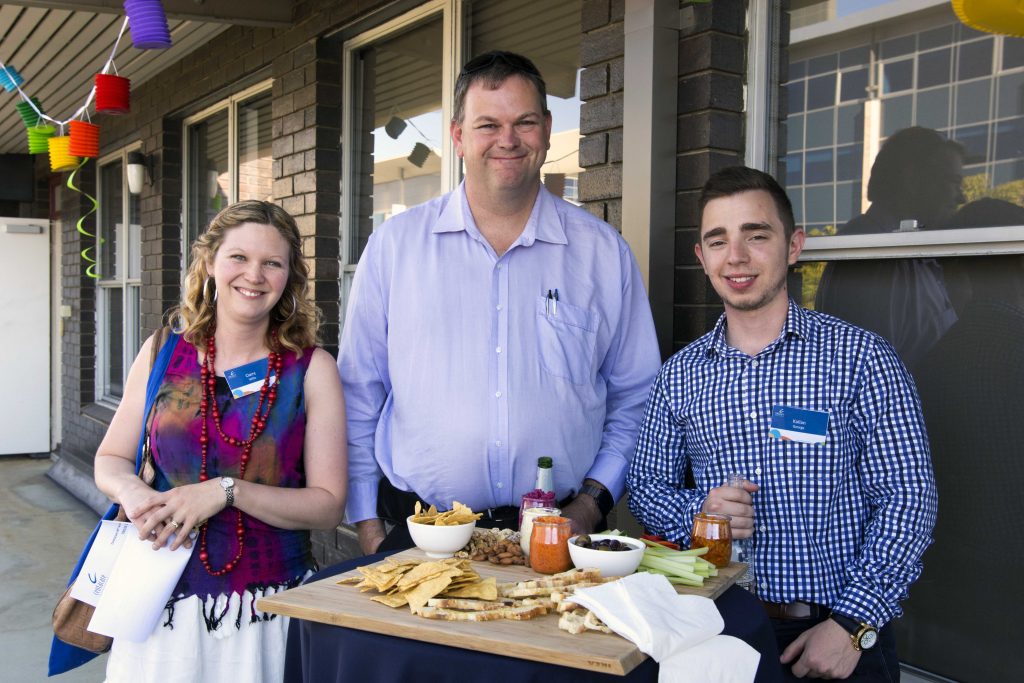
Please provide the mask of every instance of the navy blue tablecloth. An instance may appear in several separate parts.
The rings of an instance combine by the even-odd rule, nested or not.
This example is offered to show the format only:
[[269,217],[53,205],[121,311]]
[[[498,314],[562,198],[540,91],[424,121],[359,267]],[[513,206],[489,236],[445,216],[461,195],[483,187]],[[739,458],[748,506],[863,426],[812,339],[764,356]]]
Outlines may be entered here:
[[[368,632],[293,618],[289,624],[284,683],[395,683],[399,681],[403,683],[494,683],[499,680],[520,683],[555,683],[602,682],[657,683],[659,665],[649,658],[625,677],[588,671]],[[734,586],[717,598],[716,603],[725,623],[723,634],[740,638],[759,651],[761,658],[755,682],[772,683],[783,681],[774,634],[765,612],[751,594]],[[380,561],[393,552],[386,552],[341,563],[322,570],[308,579],[309,583]]]

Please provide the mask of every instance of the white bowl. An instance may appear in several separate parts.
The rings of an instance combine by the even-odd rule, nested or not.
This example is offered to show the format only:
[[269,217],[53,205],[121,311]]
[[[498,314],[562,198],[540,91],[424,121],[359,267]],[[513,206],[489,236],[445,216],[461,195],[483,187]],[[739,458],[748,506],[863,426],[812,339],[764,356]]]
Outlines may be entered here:
[[439,526],[415,523],[410,515],[407,519],[407,524],[413,542],[431,558],[445,558],[450,557],[468,543],[476,525],[476,521],[454,526]]
[[633,549],[616,551],[602,551],[578,546],[574,544],[578,536],[573,536],[567,541],[571,558],[576,568],[596,568],[600,570],[602,576],[624,576],[635,572],[640,563],[644,553],[645,547],[641,541],[627,537],[608,534],[589,534],[591,540],[615,539]]

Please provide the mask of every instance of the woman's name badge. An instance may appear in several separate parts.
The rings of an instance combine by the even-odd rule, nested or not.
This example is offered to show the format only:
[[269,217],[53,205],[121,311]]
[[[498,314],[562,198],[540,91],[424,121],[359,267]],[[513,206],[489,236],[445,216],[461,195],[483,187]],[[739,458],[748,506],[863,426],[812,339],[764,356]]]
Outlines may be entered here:
[[777,439],[794,441],[802,443],[824,443],[826,439],[829,415],[827,411],[810,410],[787,406],[773,406],[772,411],[771,425],[769,436]]
[[[233,398],[237,399],[259,391],[263,385],[268,366],[268,357],[248,364],[227,370],[224,374]],[[268,386],[273,385],[276,380],[276,376],[271,374]]]

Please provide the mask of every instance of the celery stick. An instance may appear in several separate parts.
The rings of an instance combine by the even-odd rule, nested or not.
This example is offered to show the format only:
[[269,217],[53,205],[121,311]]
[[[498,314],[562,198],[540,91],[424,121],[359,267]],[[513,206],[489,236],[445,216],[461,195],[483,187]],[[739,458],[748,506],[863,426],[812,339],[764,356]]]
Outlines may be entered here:
[[644,557],[639,566],[660,569],[673,575],[691,579],[692,580],[703,580],[698,575],[678,564],[659,558],[650,558]]
[[669,582],[673,584],[685,585],[693,587],[703,587],[703,580],[698,577],[698,579],[693,579],[682,577],[656,569],[641,565],[639,571],[645,571],[649,573],[658,574],[666,577]]

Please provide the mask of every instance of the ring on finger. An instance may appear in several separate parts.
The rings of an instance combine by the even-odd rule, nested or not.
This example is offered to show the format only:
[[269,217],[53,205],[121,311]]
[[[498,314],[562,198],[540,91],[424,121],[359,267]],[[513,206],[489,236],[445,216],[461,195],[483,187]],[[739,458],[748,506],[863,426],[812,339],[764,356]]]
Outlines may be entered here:
[[179,529],[181,527],[181,523],[178,522],[172,519],[169,523],[175,530]]

